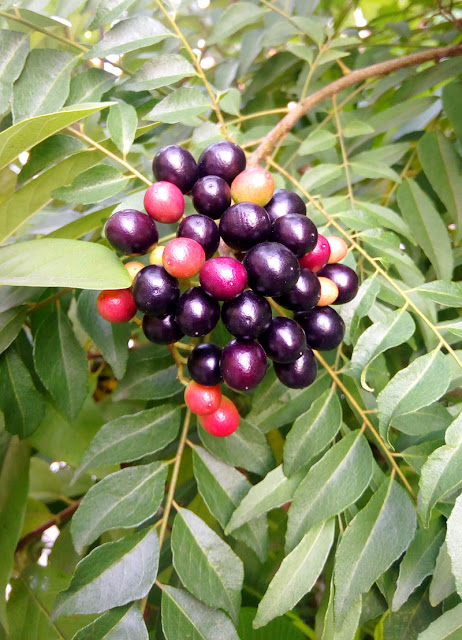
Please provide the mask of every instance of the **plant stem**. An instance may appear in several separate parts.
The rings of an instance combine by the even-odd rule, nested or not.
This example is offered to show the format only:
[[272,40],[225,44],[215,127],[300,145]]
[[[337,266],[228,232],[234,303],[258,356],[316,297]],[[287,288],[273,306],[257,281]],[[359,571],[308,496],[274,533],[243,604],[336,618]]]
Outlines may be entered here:
[[[68,38],[53,33],[44,28],[40,27],[18,15],[11,14],[0,10],[0,17],[2,17],[19,23],[45,35],[77,49],[84,53],[88,51],[87,47],[76,42]],[[58,24],[55,26],[59,26]]]
[[52,526],[61,524],[71,518],[77,509],[82,499],[82,497],[76,501],[38,527],[34,529],[21,539],[19,541],[16,548],[16,552],[20,550],[36,538],[41,536],[46,530]]

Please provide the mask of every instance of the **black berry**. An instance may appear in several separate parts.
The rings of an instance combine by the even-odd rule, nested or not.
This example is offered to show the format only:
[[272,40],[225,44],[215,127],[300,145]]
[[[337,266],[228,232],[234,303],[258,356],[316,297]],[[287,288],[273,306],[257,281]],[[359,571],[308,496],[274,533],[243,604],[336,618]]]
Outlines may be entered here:
[[213,175],[208,175],[199,179],[195,184],[192,190],[193,205],[198,212],[211,218],[216,219],[220,218],[221,216],[231,204],[231,194],[229,185],[223,178]]
[[226,345],[223,350],[221,361],[221,368],[223,379],[227,385],[236,390],[242,391],[251,389],[257,386],[262,380],[266,372],[267,362],[266,354],[260,344],[251,340],[235,339]]
[[336,311],[327,305],[326,307],[317,307],[306,312],[295,314],[294,318],[301,326],[305,332],[308,345],[313,349],[322,350],[331,350],[336,348],[343,340],[345,329],[344,321]]
[[297,259],[291,251],[283,245],[273,242],[264,242],[250,249],[246,255],[244,261],[244,265],[247,270],[249,286],[256,292],[266,296],[280,296],[292,289],[299,277],[300,273],[300,268]]
[[144,315],[142,327],[146,338],[152,342],[160,344],[168,344],[176,342],[182,338],[184,334],[181,331],[175,320],[173,313],[162,317],[153,317]]
[[168,274],[164,268],[158,265],[149,265],[140,271],[134,279],[132,290],[136,305],[140,311],[148,315],[157,316],[163,316],[173,311],[178,301],[180,292],[177,279]]
[[272,222],[283,215],[292,214],[306,215],[306,207],[302,199],[295,193],[289,190],[283,189],[276,189],[271,200],[265,207],[269,215]]
[[210,343],[203,343],[194,348],[188,359],[188,370],[192,379],[199,384],[206,386],[214,386],[220,383],[223,379],[221,374],[220,363],[222,353],[222,349],[215,345]]
[[216,175],[222,178],[230,185],[233,179],[246,168],[246,157],[244,152],[237,144],[227,141],[221,141],[212,144],[203,151],[198,161],[199,173],[201,177],[209,175]]
[[310,270],[305,268],[301,268],[299,277],[293,288],[283,295],[275,298],[275,301],[283,307],[295,311],[306,311],[316,306],[319,301],[321,292],[320,283],[317,275]]
[[194,240],[200,244],[204,250],[206,259],[211,258],[218,249],[220,238],[218,227],[212,219],[206,216],[197,214],[193,214],[183,219],[178,228],[177,237],[186,237]]
[[331,264],[325,266],[318,274],[319,276],[326,277],[333,281],[337,286],[339,294],[334,304],[343,304],[352,300],[357,295],[359,283],[357,275],[353,269],[345,265],[339,264]]
[[220,234],[226,244],[233,249],[245,251],[267,239],[271,230],[271,224],[268,215],[263,207],[250,202],[242,202],[229,207],[225,212],[221,218],[219,228]]
[[133,256],[142,255],[153,249],[158,240],[158,233],[155,221],[147,215],[137,210],[131,209],[127,209],[114,212],[105,224],[105,235],[109,243],[116,249],[127,255]]
[[232,335],[239,338],[256,338],[264,331],[268,328],[271,322],[272,314],[270,305],[266,299],[252,291],[247,290],[231,301],[223,303],[222,312],[222,319],[225,326]]
[[190,152],[178,145],[168,145],[160,150],[155,156],[153,162],[153,171],[155,176],[158,181],[166,181],[174,184],[184,193],[189,193],[193,187],[198,178],[198,168],[195,160]]
[[197,337],[205,335],[213,330],[219,320],[220,314],[220,310],[219,303],[211,297],[200,287],[192,287],[185,292],[181,297],[178,303],[176,314],[176,320],[181,330],[185,335]]
[[281,363],[290,363],[300,358],[306,349],[307,345],[304,331],[296,321],[292,319],[283,317],[274,317],[268,329],[260,336],[259,341],[266,353],[273,361]]
[[307,387],[313,383],[316,377],[317,371],[317,364],[312,350],[308,347],[301,357],[292,363],[286,364],[274,363],[274,369],[279,380],[287,387],[297,389]]
[[282,244],[290,249],[296,257],[301,257],[313,250],[316,245],[318,237],[317,229],[313,222],[308,218],[299,214],[287,214],[276,219],[272,224],[271,239]]

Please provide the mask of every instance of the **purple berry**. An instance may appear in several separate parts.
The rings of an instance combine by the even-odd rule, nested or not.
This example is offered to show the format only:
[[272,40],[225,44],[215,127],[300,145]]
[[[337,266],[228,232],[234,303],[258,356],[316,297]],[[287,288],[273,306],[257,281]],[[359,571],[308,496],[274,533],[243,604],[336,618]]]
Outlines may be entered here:
[[328,278],[334,282],[337,286],[339,294],[334,304],[343,304],[352,300],[356,295],[358,291],[358,277],[354,270],[347,266],[342,264],[331,264],[325,266],[317,275]]
[[245,251],[267,239],[271,230],[271,224],[268,215],[263,207],[250,202],[240,202],[228,208],[221,218],[219,228],[221,236],[226,244],[233,249]]
[[136,256],[145,254],[152,250],[157,243],[158,239],[158,232],[154,220],[147,215],[137,210],[131,209],[127,209],[114,212],[106,223],[104,231],[107,240],[113,247],[127,255]]
[[318,233],[317,229],[313,222],[308,218],[299,214],[287,214],[276,219],[272,224],[271,239],[282,244],[290,249],[296,257],[302,257],[307,253],[313,250],[317,243]]
[[317,364],[312,350],[308,347],[301,357],[292,363],[286,364],[274,363],[274,368],[277,376],[281,383],[290,388],[298,389],[307,387],[313,383],[316,377],[317,371]]
[[178,145],[173,144],[162,148],[155,156],[153,162],[153,170],[156,180],[170,182],[177,186],[182,192],[186,194],[190,192],[198,178],[198,168],[195,160],[190,152]]
[[262,347],[256,342],[251,340],[235,339],[226,345],[223,350],[221,361],[221,369],[224,382],[233,389],[240,391],[248,390],[257,386],[262,380],[266,372],[267,364],[267,360],[266,355]]
[[211,343],[202,343],[194,348],[190,354],[188,360],[188,370],[192,379],[199,384],[206,386],[214,386],[220,384],[223,379],[221,373],[220,365],[222,349]]
[[208,260],[204,265],[200,273],[200,284],[205,291],[214,298],[218,300],[225,301],[230,300],[240,294],[245,288],[247,284],[247,273],[245,267],[235,258],[223,256],[219,256]]
[[176,320],[182,332],[186,335],[196,337],[205,335],[213,330],[219,320],[220,314],[220,308],[218,302],[211,297],[200,287],[193,287],[184,292],[178,303],[176,314]]
[[153,317],[145,315],[143,318],[142,328],[146,338],[152,342],[160,344],[170,344],[176,342],[182,338],[184,334],[181,331],[175,320],[173,313],[162,317]]
[[265,207],[272,222],[273,222],[278,218],[288,214],[297,214],[305,216],[306,214],[306,207],[302,199],[295,193],[289,190],[283,189],[276,189],[273,194],[273,196],[269,203]]
[[232,300],[223,304],[222,311],[222,319],[225,326],[232,335],[239,338],[256,338],[264,331],[268,328],[271,322],[272,314],[270,305],[265,298],[251,291],[247,290]]
[[216,175],[222,178],[230,185],[235,177],[245,169],[246,165],[246,157],[244,152],[237,144],[227,141],[221,141],[212,144],[205,149],[200,156],[198,164],[200,176]]
[[316,306],[319,301],[321,293],[320,283],[317,275],[307,268],[301,268],[299,277],[293,288],[283,295],[274,299],[281,307],[295,311],[306,311]]
[[179,285],[177,279],[173,277],[162,267],[158,265],[148,265],[139,272],[133,281],[132,290],[136,305],[140,311],[147,315],[154,316],[163,316],[173,311],[178,301],[180,292]]
[[273,242],[264,242],[256,246],[249,250],[244,259],[244,265],[247,271],[249,284],[254,291],[265,296],[280,296],[290,291],[298,280],[300,273],[300,267],[297,259],[291,251],[283,245]]
[[307,347],[306,338],[303,330],[295,320],[284,317],[274,317],[268,329],[260,336],[259,341],[268,356],[274,361],[280,363],[291,363],[301,357]]
[[328,306],[324,307],[317,307],[309,311],[295,314],[294,318],[298,322],[305,332],[308,345],[313,349],[322,350],[332,350],[339,346],[343,339],[345,330],[345,325],[343,320],[335,310]]
[[211,258],[218,249],[220,238],[218,227],[212,219],[206,216],[197,214],[193,214],[183,219],[178,228],[177,237],[184,237],[192,239],[199,243],[204,250],[206,259]]
[[213,175],[209,175],[201,178],[196,182],[192,190],[193,205],[198,212],[211,218],[216,219],[220,218],[221,216],[231,204],[231,194],[229,185],[223,178]]

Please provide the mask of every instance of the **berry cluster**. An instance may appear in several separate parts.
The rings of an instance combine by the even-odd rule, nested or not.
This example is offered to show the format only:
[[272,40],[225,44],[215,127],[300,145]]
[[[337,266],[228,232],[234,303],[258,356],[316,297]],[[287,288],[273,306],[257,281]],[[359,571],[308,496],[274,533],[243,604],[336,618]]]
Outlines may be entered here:
[[[209,335],[220,319],[235,338],[222,349],[208,342],[197,345],[189,356],[188,369],[193,382],[186,388],[186,402],[206,430],[215,435],[226,436],[237,428],[239,416],[234,404],[221,394],[219,385],[223,381],[232,389],[242,391],[254,388],[262,381],[267,369],[267,356],[272,360],[279,380],[289,388],[304,388],[315,380],[317,369],[312,349],[327,350],[336,348],[344,338],[343,318],[329,305],[346,303],[355,297],[359,280],[353,269],[339,263],[347,253],[346,241],[336,236],[322,237],[306,214],[306,206],[297,194],[285,189],[274,190],[274,180],[269,172],[261,168],[247,168],[244,151],[234,143],[223,141],[208,146],[197,162],[188,151],[177,145],[169,145],[158,152],[153,161],[153,169],[157,182],[147,189],[143,200],[148,215],[136,210],[122,210],[112,214],[105,227],[106,238],[115,249],[131,257],[150,253],[148,267],[137,261],[125,264],[133,280],[132,290],[103,291],[98,298],[97,307],[102,316],[112,322],[129,321],[139,309],[144,315],[142,326],[146,337],[154,343],[169,344],[179,341],[184,335],[196,337]],[[156,222],[171,223],[180,221],[177,236],[164,247],[159,245]],[[294,318],[273,316],[268,298],[294,313]],[[183,217],[185,205],[184,194],[191,194],[196,214]],[[187,281],[198,276],[200,282],[191,287]],[[188,287],[181,293],[180,280]]]

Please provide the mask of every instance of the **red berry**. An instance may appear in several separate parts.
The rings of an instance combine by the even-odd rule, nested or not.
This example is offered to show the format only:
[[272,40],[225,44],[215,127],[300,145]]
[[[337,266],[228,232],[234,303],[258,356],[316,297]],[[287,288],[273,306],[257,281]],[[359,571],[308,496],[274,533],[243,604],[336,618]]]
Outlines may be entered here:
[[239,414],[237,408],[231,400],[223,395],[219,408],[212,414],[199,417],[199,422],[206,431],[212,435],[220,437],[224,437],[230,435],[237,429],[239,422]]
[[202,416],[205,415],[209,415],[217,411],[220,406],[222,398],[221,390],[219,386],[203,386],[195,382],[191,382],[185,391],[185,401],[187,406],[194,414]]
[[300,265],[309,269],[315,272],[320,271],[329,261],[331,251],[329,243],[325,237],[321,235],[318,235],[317,243],[313,250],[301,258],[299,260]]
[[231,185],[231,196],[235,203],[246,201],[254,203],[264,207],[271,199],[273,195],[275,184],[272,176],[267,170],[258,167],[247,169],[238,175],[233,181]]
[[156,221],[167,224],[176,222],[182,217],[185,207],[185,203],[183,194],[179,188],[172,183],[164,181],[159,181],[150,186],[147,190],[144,197],[144,205],[147,213]]
[[103,291],[98,295],[97,302],[97,310],[104,319],[112,323],[122,323],[127,322],[135,316],[137,309],[132,293],[130,289],[122,289],[118,290],[107,290]]
[[204,265],[200,274],[200,283],[202,287],[209,295],[218,300],[225,301],[232,299],[241,293],[245,288],[247,284],[247,273],[244,265],[234,258],[222,256],[210,259]]
[[205,261],[205,254],[204,250],[200,244],[194,240],[182,237],[171,240],[166,246],[163,252],[162,259],[163,266],[168,273],[173,276],[180,279],[186,279],[196,276],[201,270]]

